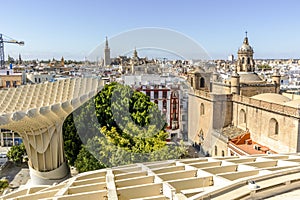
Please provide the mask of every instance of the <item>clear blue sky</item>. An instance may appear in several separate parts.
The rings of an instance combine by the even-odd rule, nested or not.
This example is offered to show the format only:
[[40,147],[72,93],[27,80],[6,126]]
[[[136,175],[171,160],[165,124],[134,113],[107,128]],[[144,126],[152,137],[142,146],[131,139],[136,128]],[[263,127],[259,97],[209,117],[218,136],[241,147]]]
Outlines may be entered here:
[[255,52],[255,58],[300,58],[300,0],[254,0],[250,1],[238,0],[122,0],[48,0],[7,0],[0,3],[0,32],[15,39],[25,41],[25,46],[21,47],[17,45],[5,44],[6,60],[8,54],[16,56],[21,52],[23,59],[47,59],[65,57],[65,59],[82,59],[98,45],[103,42],[106,36],[110,37],[131,29],[145,27],[161,27],[176,30],[192,38],[204,47],[211,57],[215,59],[220,58],[226,59],[229,54],[235,55],[243,40],[246,30],[248,31],[249,41]]

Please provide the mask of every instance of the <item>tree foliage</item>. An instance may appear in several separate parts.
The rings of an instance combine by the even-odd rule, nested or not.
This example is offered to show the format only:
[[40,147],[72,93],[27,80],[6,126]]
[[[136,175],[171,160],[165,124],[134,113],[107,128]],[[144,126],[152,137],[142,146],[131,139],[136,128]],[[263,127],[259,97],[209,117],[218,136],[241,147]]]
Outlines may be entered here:
[[11,147],[10,149],[7,153],[7,157],[14,162],[18,164],[22,163],[24,156],[26,156],[26,151],[25,146],[22,142],[20,145],[16,145]]
[[1,192],[6,188],[9,186],[9,181],[5,178],[1,178],[0,181],[0,192]]
[[69,164],[73,166],[82,147],[82,144],[86,144],[88,139],[93,137],[98,134],[100,134],[98,129],[96,125],[98,124],[97,118],[91,120],[91,116],[95,116],[94,100],[91,99],[85,103],[68,116],[64,122],[63,127],[63,132],[64,146],[65,154]]
[[82,172],[94,170],[100,169],[105,167],[106,166],[102,164],[84,147],[82,147],[79,153],[75,162],[74,161],[74,165],[80,173]]
[[[106,167],[139,162],[178,158],[186,152],[183,144],[175,146],[167,146],[166,141],[168,134],[165,130],[166,124],[161,113],[156,104],[150,102],[149,97],[140,92],[134,91],[128,86],[121,85],[116,83],[112,83],[107,85],[92,99],[87,102],[69,116],[65,122],[63,128],[65,143],[65,149],[67,158],[70,164],[74,164],[80,172]],[[84,148],[80,145],[79,138],[76,133],[80,134],[80,139],[83,140]]]
[[262,69],[266,69],[270,70],[273,68],[267,64],[263,64],[261,65],[257,65],[257,68]]
[[165,123],[161,114],[156,104],[150,102],[149,97],[142,93],[138,92],[133,92],[129,86],[118,85],[114,83],[114,84],[106,86],[102,91],[100,95],[95,98],[96,113],[99,121],[101,133],[105,135],[108,140],[114,145],[124,148],[125,150],[137,153],[148,153],[156,150],[166,145],[166,139],[168,134],[165,130]]
[[64,144],[65,154],[69,164],[73,166],[74,166],[77,156],[79,153],[81,148],[82,142],[78,134],[74,123],[73,116],[71,113],[66,119],[63,125],[63,132]]
[[[102,137],[98,137],[96,136],[88,141],[86,148],[88,151],[92,153],[95,157],[103,166],[108,167],[131,164],[131,163],[144,162],[164,160],[175,159],[180,158],[185,155],[186,150],[184,145],[182,142],[178,145],[167,145],[161,146],[158,148],[149,147],[152,149],[156,149],[151,151],[145,152],[132,152],[127,149],[114,144],[109,140]],[[147,147],[141,147],[139,143],[138,147],[142,148],[147,149]]]

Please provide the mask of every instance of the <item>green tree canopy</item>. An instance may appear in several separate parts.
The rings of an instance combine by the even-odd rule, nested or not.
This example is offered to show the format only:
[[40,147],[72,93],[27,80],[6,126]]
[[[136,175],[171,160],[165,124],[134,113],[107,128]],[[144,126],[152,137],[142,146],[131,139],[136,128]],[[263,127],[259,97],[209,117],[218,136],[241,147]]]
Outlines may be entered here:
[[[73,116],[68,117],[63,127],[66,151],[66,155],[71,165],[73,162],[80,172],[105,167],[109,167],[137,162],[153,161],[157,160],[178,158],[185,154],[185,149],[182,144],[175,146],[170,146],[166,144],[166,139],[169,135],[165,130],[166,124],[161,113],[156,104],[150,102],[149,97],[140,92],[134,91],[128,86],[121,85],[116,83],[112,83],[107,85],[92,99],[87,102],[73,113]],[[77,137],[73,134],[77,131],[83,141],[84,149],[82,149]],[[96,167],[88,168],[89,163]],[[95,164],[96,160],[97,158],[99,164]],[[93,154],[88,154],[87,150]]]
[[[113,83],[115,84],[109,85],[102,90],[100,95],[95,98],[96,111],[99,123],[103,123],[98,127],[101,131],[111,143],[132,152],[139,153],[148,153],[166,145],[166,139],[168,134],[165,130],[165,123],[157,105],[151,102],[148,96],[140,92],[132,91],[130,87]],[[106,102],[103,101],[104,98]]]
[[107,167],[106,166],[100,163],[87,149],[83,146],[80,151],[74,164],[74,165],[80,173],[82,172],[94,170],[99,169]]
[[16,145],[11,147],[10,149],[7,153],[7,157],[14,162],[18,164],[22,163],[24,156],[26,156],[26,151],[24,143],[19,144],[21,145]]
[[0,181],[0,192],[4,192],[2,191],[9,186],[9,181],[5,178],[1,178]]
[[74,166],[77,156],[79,153],[81,148],[82,142],[78,134],[74,123],[73,116],[71,113],[66,119],[63,125],[63,132],[64,144],[65,154],[69,164],[72,166]]
[[[185,155],[186,151],[183,142],[178,145],[168,145],[160,146],[154,150],[146,152],[132,152],[127,149],[114,144],[109,140],[102,137],[98,137],[96,136],[88,141],[87,145],[85,146],[87,150],[93,154],[96,159],[100,162],[100,164],[106,167],[111,167],[115,166],[131,164],[131,163],[144,162],[164,160],[175,159],[180,158]],[[138,144],[137,147],[147,149],[148,147],[140,147],[140,144]],[[155,149],[151,147],[150,148]]]

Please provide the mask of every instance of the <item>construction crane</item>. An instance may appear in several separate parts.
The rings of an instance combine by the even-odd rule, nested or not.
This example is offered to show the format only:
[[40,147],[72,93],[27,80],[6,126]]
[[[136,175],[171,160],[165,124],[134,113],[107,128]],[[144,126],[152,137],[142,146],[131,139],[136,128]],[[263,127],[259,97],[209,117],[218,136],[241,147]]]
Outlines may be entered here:
[[0,33],[0,65],[1,69],[5,68],[5,64],[4,49],[4,43],[11,43],[18,44],[22,46],[24,45],[24,41],[18,41],[8,37],[9,36],[4,36],[10,39],[7,40],[3,38],[4,35]]

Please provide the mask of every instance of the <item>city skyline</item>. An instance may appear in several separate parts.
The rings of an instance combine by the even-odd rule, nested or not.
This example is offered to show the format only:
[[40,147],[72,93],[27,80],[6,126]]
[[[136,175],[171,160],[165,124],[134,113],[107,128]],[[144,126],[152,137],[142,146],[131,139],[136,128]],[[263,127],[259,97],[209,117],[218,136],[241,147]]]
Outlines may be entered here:
[[[297,34],[300,30],[297,20],[300,16],[297,10],[300,3],[294,0],[284,1],[273,1],[269,0],[261,1],[242,2],[235,0],[222,1],[218,0],[208,1],[190,1],[186,2],[162,1],[154,0],[150,2],[126,1],[65,1],[61,2],[56,0],[49,2],[31,0],[26,2],[15,0],[2,2],[3,9],[0,14],[2,20],[0,32],[15,39],[25,41],[25,46],[21,47],[11,44],[5,44],[5,59],[9,55],[16,58],[20,52],[23,59],[43,59],[60,58],[82,60],[96,47],[105,41],[105,36],[111,38],[123,32],[144,27],[154,27],[170,29],[181,33],[194,40],[204,48],[212,59],[226,59],[229,54],[236,54],[245,35],[245,31],[248,31],[249,43],[254,48],[255,58],[299,58],[300,40]],[[113,55],[115,50],[111,49]]]

